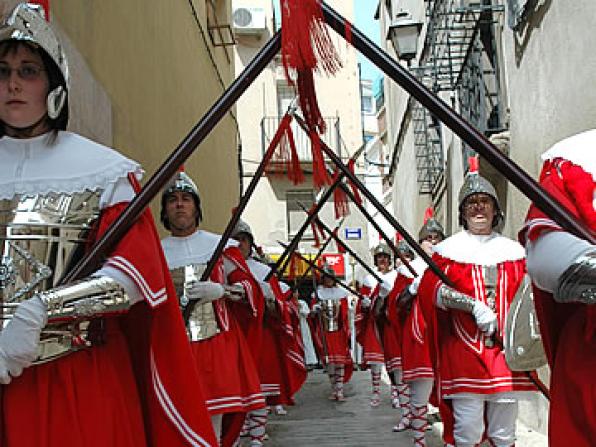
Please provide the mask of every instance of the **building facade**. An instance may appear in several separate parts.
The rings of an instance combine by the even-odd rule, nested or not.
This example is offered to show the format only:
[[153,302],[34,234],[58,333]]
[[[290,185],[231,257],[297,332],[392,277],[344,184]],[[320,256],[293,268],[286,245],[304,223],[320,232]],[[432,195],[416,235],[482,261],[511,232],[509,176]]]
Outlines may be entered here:
[[[252,226],[258,244],[262,245],[266,253],[274,255],[283,251],[277,241],[289,241],[307,218],[300,204],[309,208],[318,195],[312,186],[312,159],[308,137],[294,122],[292,127],[299,157],[306,176],[305,183],[293,185],[283,174],[273,174],[271,170],[260,180],[242,218]],[[263,72],[238,102],[238,118],[242,143],[243,186],[248,185],[280,123],[281,118],[295,101],[295,91],[286,81],[280,57],[277,57]],[[355,50],[330,29],[330,34],[343,66],[334,77],[315,74],[315,83],[320,108],[328,128],[321,139],[345,161],[363,145],[359,75]],[[267,40],[281,27],[281,16],[271,0],[233,0],[233,25],[237,43],[234,54],[237,75],[241,72]],[[357,210],[352,206],[350,215],[345,218],[339,231],[341,238],[350,237],[349,245],[363,255],[368,255],[366,226]],[[319,216],[331,229],[337,224],[334,214],[333,200],[323,208]],[[352,3],[336,0],[329,3],[348,18],[353,18]],[[302,253],[315,252],[312,233],[309,228],[300,246]],[[331,243],[327,251],[337,253],[336,243]],[[344,266],[349,277],[350,266],[347,257]]]

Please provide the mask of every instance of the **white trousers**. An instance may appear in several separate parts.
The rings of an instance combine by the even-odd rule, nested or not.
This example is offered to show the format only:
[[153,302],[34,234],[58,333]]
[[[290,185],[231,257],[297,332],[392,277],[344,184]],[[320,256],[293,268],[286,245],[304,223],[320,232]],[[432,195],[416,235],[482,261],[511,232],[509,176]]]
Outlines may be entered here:
[[452,398],[455,422],[454,429],[454,436],[457,447],[472,447],[480,442],[485,428],[485,413],[487,424],[486,430],[488,437],[496,447],[508,447],[513,445],[515,441],[515,431],[518,408],[518,402],[497,402],[483,399],[482,396],[466,398]]
[[304,345],[305,361],[306,365],[313,365],[317,364],[317,358],[314,347],[310,331],[307,320],[302,315],[299,319],[303,345]]
[[222,414],[219,414],[211,416],[211,419],[212,425],[218,441],[218,444],[221,440],[221,432],[223,415]]

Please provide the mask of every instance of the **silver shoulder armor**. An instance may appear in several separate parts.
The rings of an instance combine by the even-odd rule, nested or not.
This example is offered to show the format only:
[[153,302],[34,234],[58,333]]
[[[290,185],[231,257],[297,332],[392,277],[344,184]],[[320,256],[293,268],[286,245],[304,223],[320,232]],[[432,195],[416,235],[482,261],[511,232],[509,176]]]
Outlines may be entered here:
[[596,247],[580,256],[565,270],[559,279],[557,286],[554,292],[554,298],[557,302],[564,303],[578,302],[588,304],[596,304]]
[[98,276],[85,279],[39,293],[39,298],[47,305],[49,323],[58,321],[93,317],[124,312],[130,307],[130,300],[122,287],[112,278],[105,276]]

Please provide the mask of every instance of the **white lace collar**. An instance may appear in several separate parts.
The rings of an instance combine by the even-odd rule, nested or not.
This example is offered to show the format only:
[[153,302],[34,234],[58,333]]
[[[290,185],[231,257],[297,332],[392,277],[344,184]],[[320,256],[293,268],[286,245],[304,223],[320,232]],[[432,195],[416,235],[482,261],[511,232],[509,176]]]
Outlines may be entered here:
[[317,295],[320,300],[339,300],[347,297],[347,293],[341,288],[336,286],[334,287],[325,287],[320,284],[317,288]]
[[[397,276],[397,271],[394,269],[388,270],[390,271],[384,273],[375,268],[375,272],[380,278],[389,283],[393,284]],[[368,274],[364,280],[364,285],[371,288],[375,288],[378,283],[377,279],[371,274]]]
[[481,265],[495,265],[502,262],[519,260],[525,258],[525,252],[522,246],[517,242],[494,232],[490,235],[474,235],[464,230],[448,238],[434,247],[434,251],[443,257],[462,263]]
[[551,160],[559,157],[567,160],[581,167],[588,173],[592,175],[595,182],[596,180],[596,129],[592,129],[569,137],[558,142],[545,152],[542,156],[542,160]]
[[59,131],[54,144],[48,144],[48,134],[28,139],[17,139],[6,136],[0,139],[0,199],[10,199],[19,194],[27,194],[72,193],[76,192],[105,190],[131,172],[140,177],[143,172],[138,163],[125,157],[112,149],[70,132]]
[[[193,264],[206,264],[210,259],[222,236],[202,230],[198,230],[190,236],[183,237],[169,236],[161,240],[164,252],[169,268],[172,269]],[[228,240],[226,247],[238,245],[236,241]]]

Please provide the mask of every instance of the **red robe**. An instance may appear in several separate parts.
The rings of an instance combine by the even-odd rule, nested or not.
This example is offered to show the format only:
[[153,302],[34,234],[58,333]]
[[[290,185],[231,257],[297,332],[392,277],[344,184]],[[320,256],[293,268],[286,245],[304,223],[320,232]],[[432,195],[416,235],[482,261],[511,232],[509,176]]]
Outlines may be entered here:
[[[586,447],[594,445],[596,437],[596,382],[593,375],[596,370],[596,306],[590,306],[578,303],[562,304],[555,302],[551,294],[534,286],[535,307],[540,324],[540,331],[551,370],[549,434],[549,445],[556,447],[565,447],[569,446]],[[540,184],[575,216],[594,232],[596,228],[596,214],[593,203],[595,189],[596,185],[592,176],[579,166],[560,158],[545,162],[540,177]],[[520,240],[523,244],[527,239],[536,240],[545,231],[563,231],[559,226],[536,207],[532,205],[529,210],[526,223],[520,234]]]
[[[311,324],[313,340],[319,358],[324,361],[326,352],[329,364],[343,364],[345,368],[343,381],[346,383],[350,380],[353,372],[353,363],[350,351],[350,333],[348,317],[348,306],[347,297],[340,299],[339,331],[327,332],[321,327],[318,315],[311,316]],[[311,303],[313,307],[317,300],[313,299]]]
[[293,321],[291,301],[288,301],[291,291],[289,290],[284,294],[276,277],[272,276],[269,281],[276,298],[276,311],[266,313],[264,324],[263,340],[259,368],[262,385],[273,387],[274,389],[264,390],[269,405],[294,405],[293,395],[303,386],[307,376],[307,372],[304,362],[304,355],[298,326],[298,338],[296,338],[295,327],[297,319],[297,313]]
[[[2,416],[3,420],[2,446],[11,447],[105,446],[216,446],[216,442],[197,373],[193,365],[192,355],[180,313],[176,296],[150,212],[146,210],[111,253],[107,263],[128,275],[136,284],[146,300],[134,305],[126,315],[106,317],[106,344],[74,353],[48,363],[28,368],[8,386],[3,386]],[[101,236],[127,205],[120,203],[103,210],[97,229],[97,237]]]
[[375,303],[378,298],[379,288],[378,284],[374,288],[366,285],[362,287],[360,291],[362,295],[370,298],[372,304],[367,308],[363,308],[360,299],[356,305],[355,320],[356,341],[362,346],[363,351],[362,362],[362,366],[365,367],[372,363],[383,363],[384,359],[383,348],[380,341],[380,331],[377,326],[377,322],[373,310]]
[[[445,426],[443,438],[445,442],[453,444],[453,417],[450,401],[444,398],[464,393],[485,394],[518,391],[534,391],[535,387],[525,374],[509,370],[502,349],[496,344],[491,348],[486,346],[483,335],[477,326],[472,315],[461,311],[440,309],[435,305],[437,291],[442,282],[431,269],[427,269],[418,288],[418,304],[426,325],[430,358],[435,375],[440,409]],[[440,254],[443,247],[451,243],[466,233],[458,233],[435,247],[435,253],[432,258],[439,268],[445,272],[454,284],[456,289],[486,303],[484,280],[481,265],[451,259]],[[498,326],[497,334],[502,339],[504,326],[510,304],[525,274],[525,260],[516,248],[510,259],[501,259],[496,263],[498,271],[495,304]],[[506,243],[509,247],[513,242],[500,238],[501,243]]]
[[398,272],[393,288],[387,297],[386,310],[386,318],[383,325],[385,362],[387,371],[390,372],[403,369],[403,350],[404,322],[405,314],[398,306],[399,297],[404,288],[411,282],[411,279]]

